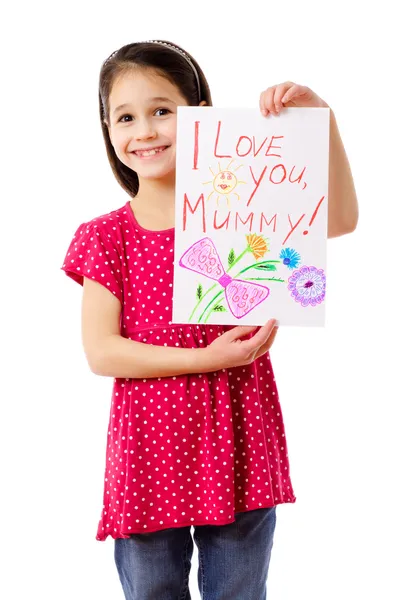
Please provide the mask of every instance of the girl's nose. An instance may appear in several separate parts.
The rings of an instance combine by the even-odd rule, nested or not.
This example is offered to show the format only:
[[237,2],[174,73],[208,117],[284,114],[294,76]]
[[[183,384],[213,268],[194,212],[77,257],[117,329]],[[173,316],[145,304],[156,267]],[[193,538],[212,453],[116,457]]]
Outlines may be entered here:
[[145,120],[145,121],[138,122],[136,123],[135,132],[135,138],[139,140],[142,139],[147,139],[155,137],[155,133],[154,129],[149,121]]

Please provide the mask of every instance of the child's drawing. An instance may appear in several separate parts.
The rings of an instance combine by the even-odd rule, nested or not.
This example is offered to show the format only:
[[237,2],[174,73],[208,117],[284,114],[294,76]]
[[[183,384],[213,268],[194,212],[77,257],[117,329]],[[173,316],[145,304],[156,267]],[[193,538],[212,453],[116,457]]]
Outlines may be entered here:
[[248,282],[243,280],[235,279],[226,273],[214,244],[210,238],[203,238],[191,246],[182,256],[179,262],[180,266],[196,272],[216,281],[224,288],[227,304],[232,314],[237,318],[241,318],[252,310],[269,296],[269,288],[265,286]]
[[280,325],[323,326],[325,313],[328,195],[330,114],[328,108],[286,108],[278,119],[264,119],[257,109],[180,106],[178,110],[175,215],[173,324],[190,323],[228,325],[262,325],[270,318],[276,318]]
[[[233,248],[229,252],[226,271],[224,268],[211,238],[204,238],[200,240],[186,251],[180,260],[179,265],[218,281],[204,292],[202,284],[198,285],[196,292],[197,301],[188,320],[190,321],[199,308],[198,322],[207,322],[213,312],[226,312],[223,302],[224,293],[230,312],[237,318],[241,318],[269,296],[270,289],[262,284],[250,284],[249,281],[271,281],[284,283],[286,280],[275,277],[263,277],[276,269],[276,264],[280,263],[280,260],[266,260],[258,262],[253,262],[240,270],[232,278],[228,274],[241,260],[245,255],[250,253],[256,260],[263,257],[269,250],[267,240],[262,236],[257,234],[245,235],[247,243],[245,249],[237,255]],[[214,290],[214,294],[205,306],[204,298]],[[256,277],[250,277],[252,269]],[[219,289],[218,282],[223,289]],[[243,277],[244,272],[248,274]]]
[[301,260],[300,254],[296,250],[289,248],[284,248],[280,253],[279,257],[281,258],[284,265],[288,268],[292,270],[296,268],[300,264]]
[[[226,198],[227,206],[230,207],[230,198],[229,194],[231,194],[238,184],[244,184],[247,182],[239,181],[233,171],[228,169],[234,160],[231,160],[225,170],[221,170],[220,164],[218,164],[219,172],[215,175],[211,168],[209,168],[214,178],[213,180],[206,182],[202,185],[213,184],[213,189],[206,200],[209,201],[216,191],[217,194],[216,202],[218,207],[219,205],[220,194]],[[244,165],[240,165],[234,170],[236,171]],[[235,191],[234,193],[240,201],[240,197]]]
[[289,277],[289,283],[288,288],[291,292],[291,296],[304,307],[311,305],[312,306],[322,303],[325,297],[326,279],[323,269],[318,269],[313,266],[302,266],[299,270],[295,271],[293,275]]
[[[264,281],[285,282],[285,280],[277,277],[249,277],[249,271],[253,270],[263,275],[277,270],[277,264],[281,264],[292,270],[298,266],[301,260],[300,254],[294,248],[286,248],[282,249],[279,256],[280,260],[266,260],[253,263],[241,269],[233,278],[228,273],[247,253],[251,253],[257,261],[265,256],[269,249],[267,241],[262,235],[256,234],[245,235],[247,244],[244,250],[237,257],[233,247],[229,252],[227,269],[225,270],[213,241],[207,237],[200,240],[191,246],[182,256],[179,262],[179,266],[191,270],[217,282],[204,292],[202,284],[198,285],[195,296],[197,301],[189,318],[190,322],[199,307],[203,305],[198,317],[198,322],[207,322],[213,312],[226,312],[222,296],[225,295],[225,300],[230,311],[238,320],[248,313],[270,296],[270,288],[258,283],[250,283],[250,281]],[[293,298],[303,307],[319,305],[325,299],[326,278],[323,270],[315,267],[303,266],[289,277],[287,286]],[[204,299],[212,290],[216,292],[204,307]],[[247,272],[247,276],[242,279],[237,278]],[[223,289],[218,289],[220,285]]]
[[246,235],[249,250],[251,251],[255,259],[257,260],[265,255],[265,253],[269,251],[267,244],[267,242],[263,236],[255,234]]

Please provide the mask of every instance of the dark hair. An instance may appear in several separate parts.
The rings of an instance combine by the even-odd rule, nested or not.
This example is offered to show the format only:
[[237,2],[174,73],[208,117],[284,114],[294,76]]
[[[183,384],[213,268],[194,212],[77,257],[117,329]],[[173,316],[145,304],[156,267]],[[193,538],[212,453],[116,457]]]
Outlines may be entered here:
[[[99,78],[99,107],[102,131],[107,153],[108,159],[115,177],[124,190],[132,197],[137,195],[139,187],[139,181],[136,173],[119,160],[111,143],[107,124],[110,122],[109,105],[109,98],[113,85],[117,78],[135,68],[146,68],[156,72],[167,79],[177,87],[190,106],[197,106],[203,99],[208,106],[212,106],[212,101],[208,83],[201,68],[191,55],[175,44],[160,39],[158,43],[141,42],[125,45],[111,55],[102,65]],[[191,66],[183,55],[162,44],[169,44],[174,46],[186,54],[196,69],[200,84],[200,99],[196,77]]]

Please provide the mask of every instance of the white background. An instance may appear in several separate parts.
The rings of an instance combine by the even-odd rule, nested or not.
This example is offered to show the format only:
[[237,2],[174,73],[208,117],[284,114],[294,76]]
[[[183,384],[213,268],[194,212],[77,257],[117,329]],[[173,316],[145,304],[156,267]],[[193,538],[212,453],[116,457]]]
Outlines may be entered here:
[[[98,77],[102,61],[117,48],[133,41],[162,38],[183,46],[197,59],[210,83],[215,107],[256,107],[262,89],[289,80],[310,87],[327,102],[335,113],[353,172],[360,208],[359,224],[355,233],[328,241],[329,294],[325,328],[281,328],[271,352],[283,410],[296,503],[279,506],[268,584],[268,600],[394,600],[400,598],[399,565],[399,333],[399,128],[398,29],[393,2],[245,2],[153,2],[22,2],[12,8],[3,8],[1,40],[1,138],[2,144],[1,209],[2,308],[1,449],[1,597],[7,600],[31,598],[43,600],[123,600],[123,594],[114,562],[112,537],[103,542],[94,540],[102,505],[104,463],[112,379],[95,376],[88,368],[81,344],[80,311],[82,290],[60,270],[69,243],[78,224],[121,206],[128,199],[112,175],[102,141],[97,102]],[[192,597],[197,600],[197,550],[195,546],[190,582]]]

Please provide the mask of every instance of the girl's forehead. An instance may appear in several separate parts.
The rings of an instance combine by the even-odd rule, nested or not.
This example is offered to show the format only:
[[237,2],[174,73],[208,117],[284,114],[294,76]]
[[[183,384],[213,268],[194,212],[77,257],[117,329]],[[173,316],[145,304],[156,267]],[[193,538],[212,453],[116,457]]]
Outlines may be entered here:
[[135,98],[142,100],[154,97],[167,97],[174,101],[182,100],[179,88],[165,77],[152,70],[146,69],[133,69],[121,75],[115,81],[110,94],[110,103],[115,104],[120,102],[126,102],[126,97]]

